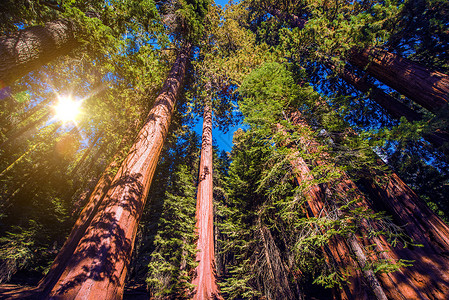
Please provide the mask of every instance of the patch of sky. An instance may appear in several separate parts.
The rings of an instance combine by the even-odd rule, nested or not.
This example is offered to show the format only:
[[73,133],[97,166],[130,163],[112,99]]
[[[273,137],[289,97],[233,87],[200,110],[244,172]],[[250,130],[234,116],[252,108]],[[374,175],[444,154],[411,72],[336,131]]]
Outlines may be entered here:
[[[224,150],[226,152],[231,152],[233,144],[233,138],[234,132],[240,128],[245,129],[249,127],[241,122],[233,126],[229,127],[227,133],[215,127],[213,128],[212,132],[213,140],[213,144],[218,146],[220,151]],[[203,117],[196,117],[194,125],[194,131],[200,136],[202,136]]]
[[[226,7],[224,6],[229,3],[229,0],[215,0],[215,3],[222,6],[222,7]],[[240,1],[233,1],[234,3],[238,3]]]

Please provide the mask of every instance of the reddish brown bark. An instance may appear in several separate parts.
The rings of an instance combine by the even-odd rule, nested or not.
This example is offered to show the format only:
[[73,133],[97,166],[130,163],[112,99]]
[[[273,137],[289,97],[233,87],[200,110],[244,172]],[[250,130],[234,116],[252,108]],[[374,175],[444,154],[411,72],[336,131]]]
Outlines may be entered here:
[[[369,97],[376,102],[389,113],[392,118],[398,119],[404,116],[409,122],[418,121],[422,119],[421,115],[395,99],[378,88],[374,85],[368,82],[363,78],[358,77],[347,69],[345,69],[336,72],[340,77],[349,84],[356,88],[358,90],[364,93],[369,93]],[[336,69],[331,66],[331,69],[335,70]]]
[[[380,286],[372,271],[368,270],[365,271],[366,274],[362,274],[361,270],[366,264],[366,256],[355,238],[351,238],[349,246],[341,236],[335,236],[330,239],[328,245],[324,247],[323,252],[328,262],[334,264],[338,267],[340,273],[349,275],[347,285],[342,287],[339,291],[339,298],[344,299],[370,299],[372,291],[378,299],[387,299],[383,290]],[[305,193],[305,195],[309,209],[308,215],[317,218],[327,215],[327,210],[323,202],[324,196],[323,190],[317,185],[312,185]],[[305,182],[313,180],[310,170],[302,158],[301,159],[296,152],[290,162],[294,169],[295,174],[299,184]],[[354,259],[351,253],[351,248],[355,252],[358,259]]]
[[[403,116],[410,122],[422,120],[422,116],[418,113],[397,100],[364,79],[358,77],[353,73],[346,69],[337,72],[341,78],[361,92],[369,94],[369,98],[378,103],[381,107],[385,109],[392,118],[398,119]],[[449,134],[446,132],[439,129],[431,133],[424,134],[423,137],[429,142],[437,148],[442,147],[449,143]],[[336,70],[331,65],[331,69]]]
[[449,76],[440,72],[429,69],[419,64],[397,55],[378,48],[371,48],[358,51],[353,51],[348,60],[353,64],[365,69],[368,73],[387,85],[431,111],[437,111],[449,102]]
[[[437,111],[449,102],[449,75],[425,67],[417,63],[384,50],[377,48],[368,48],[356,51],[355,49],[348,58],[349,62],[365,70],[372,76],[431,111]],[[293,27],[303,28],[307,21],[292,14],[287,14],[277,9],[273,8],[267,11],[279,19],[287,21]],[[297,20],[301,20],[298,24]]]
[[68,20],[62,19],[46,23],[44,26],[35,26],[24,29],[7,37],[0,38],[0,83],[4,86],[8,85],[30,72],[47,63],[56,57],[67,54],[78,45],[74,35],[75,29],[74,23]]
[[120,143],[118,152],[113,157],[111,162],[102,174],[96,185],[91,192],[84,193],[80,196],[86,198],[76,201],[83,205],[84,205],[84,200],[88,198],[87,203],[81,212],[70,233],[65,243],[59,251],[57,256],[53,262],[50,269],[43,279],[39,282],[38,287],[42,290],[41,297],[47,296],[56,283],[66,267],[66,264],[73,254],[79,242],[86,232],[86,230],[97,213],[98,209],[110,187],[110,185],[114,177],[113,170],[119,166],[121,161],[126,154],[124,150],[123,150],[133,137],[135,128],[131,128],[136,126],[130,126],[125,135]]
[[364,180],[365,186],[372,196],[380,200],[383,205],[392,215],[398,223],[402,225],[407,233],[415,242],[423,245],[423,249],[427,254],[435,253],[445,255],[449,255],[449,226],[445,223],[432,211],[427,206],[395,173],[376,178],[378,180]]
[[199,179],[197,195],[196,220],[196,229],[198,233],[198,237],[197,248],[199,251],[196,258],[199,264],[196,269],[196,276],[192,282],[196,287],[193,299],[221,299],[216,281],[214,240],[213,215],[213,162],[212,139],[212,113],[210,104],[204,104],[202,144],[199,173]]
[[[348,239],[348,244],[356,256],[358,262],[363,268],[364,262],[364,258],[356,252],[364,251],[362,246],[374,245],[378,252],[360,253],[372,260],[386,260],[394,262],[400,259],[415,260],[412,267],[401,268],[400,270],[393,273],[385,274],[378,274],[377,277],[388,299],[404,299],[408,298],[419,299],[446,299],[449,294],[449,281],[448,270],[449,262],[447,257],[435,252],[430,253],[420,248],[403,248],[399,246],[393,247],[389,244],[383,236],[377,236],[370,237],[367,235],[370,227],[376,230],[383,229],[377,224],[369,224],[367,220],[361,220],[359,231],[362,235],[358,238],[353,237]],[[371,207],[357,187],[343,172],[341,178],[333,184],[333,188],[339,197],[346,197],[350,200],[357,199],[357,207],[365,210],[370,211]],[[313,141],[308,141],[308,143],[302,145],[309,151],[315,151],[317,144]],[[294,115],[294,124],[301,126],[308,126],[298,115]],[[302,167],[303,177],[307,176],[308,169],[304,162]],[[315,204],[310,205],[319,205],[320,199],[316,197]],[[371,275],[365,273],[365,278],[369,278]],[[321,165],[325,161],[323,158],[323,162],[315,162]],[[395,193],[401,194],[401,191]],[[413,212],[419,214],[419,211]]]
[[189,60],[191,45],[187,43],[180,52],[159,95],[156,99],[154,105],[127,156],[118,171],[109,189],[96,214],[74,252],[66,264],[63,272],[50,294],[51,299],[118,299],[122,297],[124,288],[124,283],[138,225],[157,163],[169,126],[176,101],[179,94]]

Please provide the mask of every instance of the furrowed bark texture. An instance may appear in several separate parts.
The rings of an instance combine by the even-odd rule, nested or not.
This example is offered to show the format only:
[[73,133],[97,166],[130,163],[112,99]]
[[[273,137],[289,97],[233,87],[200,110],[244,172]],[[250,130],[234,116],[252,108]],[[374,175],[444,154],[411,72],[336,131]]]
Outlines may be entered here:
[[57,57],[66,54],[79,45],[74,35],[75,27],[71,21],[64,19],[54,21],[49,22],[42,26],[33,26],[20,31],[8,37],[3,37],[0,41],[0,81],[1,87],[9,85],[29,72],[34,70],[47,63]]
[[387,85],[431,111],[437,111],[448,103],[449,99],[449,76],[440,72],[429,69],[419,64],[397,55],[378,48],[371,48],[353,52],[349,57],[349,61],[353,64],[367,71],[371,75]]
[[[395,119],[399,119],[403,116],[410,122],[418,121],[422,120],[422,116],[418,113],[392,97],[374,85],[368,82],[363,78],[359,78],[353,73],[346,69],[337,72],[337,74],[344,80],[358,90],[364,93],[368,93],[369,97],[387,111],[390,116]],[[446,132],[439,129],[431,133],[424,134],[423,137],[431,144],[438,148],[449,144],[449,134]],[[448,151],[443,148],[443,152]],[[331,67],[334,71],[336,69]]]
[[213,216],[213,163],[212,140],[212,113],[210,104],[206,104],[204,107],[202,143],[197,196],[196,219],[196,229],[198,233],[198,237],[197,248],[199,251],[196,258],[199,263],[196,269],[196,276],[192,282],[196,287],[193,299],[201,300],[204,299],[221,299],[216,282],[215,260],[214,239]]
[[[418,121],[422,119],[421,115],[395,99],[364,79],[358,77],[353,73],[346,69],[336,72],[342,79],[355,88],[360,91],[364,93],[369,93],[369,97],[377,103],[389,113],[392,118],[398,119],[404,116],[409,122]],[[335,67],[331,69],[335,71]]]
[[117,173],[107,193],[98,210],[98,214],[94,217],[85,234],[67,263],[62,275],[50,294],[50,299],[122,299],[125,280],[139,221],[143,211],[145,202],[169,125],[176,101],[181,89],[190,55],[191,45],[187,43],[178,55],[166,81],[132,147]]
[[[430,253],[420,248],[403,248],[399,245],[395,247],[391,246],[383,236],[368,236],[370,227],[376,230],[382,230],[381,226],[370,221],[363,219],[359,225],[361,235],[357,238],[354,236],[348,239],[348,244],[355,255],[357,260],[361,267],[365,265],[368,258],[372,260],[389,261],[394,262],[400,259],[414,260],[413,266],[409,267],[404,267],[394,273],[382,274],[377,274],[377,278],[381,286],[374,281],[373,274],[364,274],[378,299],[384,299],[377,291],[383,291],[388,299],[446,299],[449,294],[449,290],[448,261],[446,256],[434,252]],[[370,211],[372,208],[354,183],[344,172],[341,177],[332,187],[336,193],[342,197],[349,197],[349,199],[357,199],[357,207],[366,210]],[[317,142],[312,141],[308,141],[302,145],[309,151],[316,151]],[[308,126],[297,113],[293,118],[294,124],[301,126]],[[372,251],[364,253],[359,251],[364,251],[362,246],[368,247],[374,244],[376,252]],[[399,191],[393,186],[391,192],[396,189],[396,194],[402,196],[403,191]],[[420,210],[415,210],[413,214],[420,214]],[[303,172],[307,172],[305,164]],[[425,237],[424,239],[428,244],[429,242]],[[324,162],[316,162],[319,164]]]
[[[403,226],[408,235],[413,238],[414,242],[423,245],[422,250],[429,254],[434,253],[449,257],[449,226],[443,221],[432,211],[427,206],[395,173],[391,173],[382,177],[374,178],[371,180],[364,180],[365,186],[370,194],[374,197],[380,200],[384,207],[395,219],[399,224]],[[449,273],[449,264],[445,270]]]
[[269,299],[277,299],[281,300],[286,299],[303,299],[303,296],[299,290],[295,292],[290,285],[289,273],[289,269],[282,259],[281,252],[277,246],[269,228],[262,223],[259,215],[258,222],[260,236],[263,246],[263,252],[265,260],[264,265],[266,269],[264,277],[258,280],[258,284],[264,292],[264,295]]
[[[347,284],[338,291],[338,298],[343,300],[356,299],[373,299],[372,293],[379,295],[376,299],[386,299],[385,293],[379,286],[376,277],[370,276],[366,279],[360,270],[361,266],[357,259],[354,259],[351,253],[351,249],[342,237],[337,236],[330,239],[328,245],[323,250],[327,263],[336,265],[341,273],[347,272],[349,276]],[[305,195],[309,209],[307,216],[319,218],[327,214],[323,200],[325,196],[321,187],[317,185],[313,185],[307,190]],[[289,161],[293,167],[298,183],[313,180],[310,170],[302,158],[297,155]],[[358,244],[356,247],[356,258],[360,258],[366,261],[366,257]],[[373,275],[371,274],[368,270],[367,275]],[[352,241],[353,244],[358,241]]]
[[[353,50],[348,59],[350,63],[361,68],[366,70],[372,76],[431,111],[436,111],[446,105],[449,101],[449,75],[425,67],[400,56],[377,48],[370,48],[357,51]],[[266,11],[280,19],[289,22],[291,27],[303,28],[307,21],[292,14],[287,14],[277,9],[273,8]],[[293,20],[303,20],[299,23]]]
[[[126,154],[124,150],[123,150],[132,138],[134,129],[131,127],[137,127],[138,122],[135,122],[134,126],[130,126],[125,135],[120,143],[118,152],[114,156],[111,163],[107,167],[101,176],[91,193],[85,198],[89,197],[87,203],[81,212],[70,233],[66,241],[58,253],[50,269],[43,279],[39,282],[38,286],[41,291],[40,298],[46,298],[59,279],[66,266],[67,263],[71,258],[76,248],[86,232],[86,230],[97,213],[98,209],[110,187],[111,183],[114,178],[114,173],[111,171],[120,166],[119,165],[120,158],[123,158]],[[82,199],[78,202],[85,203]],[[80,197],[84,197],[83,193]]]

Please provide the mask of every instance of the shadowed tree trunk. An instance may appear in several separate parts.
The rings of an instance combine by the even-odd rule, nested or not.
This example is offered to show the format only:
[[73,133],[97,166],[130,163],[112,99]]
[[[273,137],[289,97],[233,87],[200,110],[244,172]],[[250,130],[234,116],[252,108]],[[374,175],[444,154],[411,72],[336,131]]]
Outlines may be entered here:
[[[348,58],[349,62],[365,70],[372,76],[431,111],[435,112],[444,106],[449,102],[449,76],[445,74],[425,67],[400,56],[378,48],[368,48],[370,49],[353,50]],[[307,22],[307,19],[302,19],[292,14],[287,14],[277,9],[272,8],[266,10],[277,18],[289,22],[291,27],[303,28]]]
[[263,249],[262,252],[265,259],[264,264],[266,269],[264,278],[261,280],[260,285],[268,299],[274,299],[278,300],[289,299],[304,299],[304,298],[298,287],[296,292],[291,288],[290,284],[289,271],[287,266],[284,262],[282,258],[280,249],[277,246],[269,228],[261,222],[260,214],[259,216],[258,221],[258,226]]
[[212,139],[212,115],[211,102],[204,105],[202,144],[201,152],[197,198],[196,216],[198,236],[197,248],[199,251],[197,254],[197,260],[199,263],[196,269],[196,276],[192,283],[196,285],[194,299],[200,300],[205,299],[222,299],[219,293],[216,281],[214,240],[213,215],[213,162]]
[[20,137],[25,133],[29,131],[33,131],[33,134],[37,129],[36,125],[39,125],[43,123],[47,120],[51,113],[49,110],[37,119],[33,121],[32,121],[21,128],[15,131],[9,132],[6,137],[6,139],[0,146],[0,148],[4,148],[15,141],[16,139]]
[[37,112],[42,109],[53,100],[51,97],[47,97],[49,98],[42,100],[42,101],[31,108],[20,114],[19,118],[18,116],[19,122],[16,124],[19,124],[26,121],[29,118]]
[[79,169],[84,163],[87,158],[95,146],[99,139],[103,136],[103,132],[102,131],[96,133],[90,145],[88,146],[83,155],[71,172],[70,171],[69,177],[73,177],[73,175],[75,175]]
[[[50,269],[42,280],[38,283],[38,287],[42,290],[42,297],[46,297],[54,286],[66,267],[66,263],[71,257],[77,246],[97,212],[99,207],[103,200],[106,193],[109,189],[114,176],[113,170],[117,168],[125,155],[126,146],[133,137],[138,122],[135,122],[134,126],[130,126],[119,145],[119,149],[112,159],[111,163],[107,167],[101,176],[91,193],[87,192],[86,194],[82,193],[81,197],[88,198],[88,202],[81,212],[70,233],[66,241],[62,247],[58,252],[58,254],[52,264]],[[76,202],[82,202],[79,204],[83,205],[85,199],[81,199]]]
[[[377,299],[387,299],[385,293],[379,283],[372,270],[366,269],[363,275],[361,270],[366,264],[366,256],[355,238],[351,239],[349,245],[341,236],[335,236],[329,239],[328,245],[324,246],[322,250],[327,263],[336,266],[340,275],[347,274],[347,285],[342,286],[338,291],[338,298],[344,300],[357,299],[372,299],[374,293]],[[328,213],[324,203],[325,193],[322,187],[317,185],[312,185],[304,192],[308,207],[307,216],[319,218],[326,216]],[[295,152],[290,159],[298,184],[305,183],[312,181],[313,177],[309,168],[303,159],[299,156],[299,152]],[[278,129],[282,131],[282,126],[278,124]],[[351,247],[355,255],[355,259],[351,252]],[[325,229],[321,229],[323,235]],[[285,136],[288,133],[284,132]]]
[[364,93],[369,93],[369,98],[377,103],[388,112],[391,117],[395,119],[400,119],[403,115],[409,122],[418,121],[422,119],[421,115],[417,112],[411,109],[391,96],[387,94],[379,88],[364,79],[357,76],[346,68],[342,70],[336,70],[336,68],[329,64],[326,64],[339,75],[339,77],[358,90]]
[[50,294],[51,299],[117,299],[122,297],[124,289],[124,284],[136,234],[139,221],[143,211],[145,202],[158,160],[169,126],[176,101],[181,89],[190,55],[191,47],[190,43],[186,43],[179,53],[166,81],[132,147],[117,173],[96,214],[70,258],[64,265],[65,269]]
[[372,76],[431,111],[436,112],[449,102],[449,76],[440,72],[429,69],[419,64],[397,55],[378,48],[371,48],[358,51],[353,51],[349,58],[349,62],[367,71]]
[[[370,227],[367,220],[363,219],[360,224],[360,237],[350,237],[347,242],[353,252],[359,264],[363,269],[366,260],[363,255],[372,259],[381,261],[385,260],[394,262],[400,259],[413,260],[413,266],[407,267],[403,267],[398,271],[386,274],[376,274],[379,281],[382,284],[383,290],[388,299],[405,299],[409,298],[418,299],[446,299],[449,292],[449,281],[448,270],[449,262],[447,257],[442,252],[438,253],[431,248],[426,248],[422,249],[418,247],[404,248],[400,244],[394,247],[389,244],[383,236],[370,236],[368,233]],[[342,173],[342,177],[337,180],[332,187],[339,196],[351,199],[357,199],[357,208],[370,211],[371,207],[357,187],[347,176],[346,174]],[[309,140],[302,145],[308,151],[312,152],[316,151],[317,143]],[[297,113],[293,117],[293,124],[300,126],[308,126]],[[395,186],[391,186],[390,193],[403,196],[405,189],[399,190]],[[369,246],[374,246],[378,252],[363,253],[364,249]],[[302,177],[306,177],[310,172],[305,164],[300,168],[304,174]],[[440,236],[445,234],[444,228],[440,225],[437,231]],[[380,230],[383,228],[377,224],[370,224],[376,230]],[[420,239],[423,240],[428,244],[432,242],[425,237]],[[365,278],[372,278],[371,275],[365,273]],[[420,215],[420,210],[416,210],[413,213]],[[317,203],[321,200],[316,195]],[[377,298],[381,299],[375,291]],[[315,162],[321,164],[326,162]],[[299,168],[297,164],[294,168]],[[373,288],[373,283],[369,283]]]
[[9,85],[29,72],[47,63],[57,57],[69,53],[73,48],[77,47],[78,43],[74,36],[75,26],[71,21],[64,19],[49,22],[42,26],[35,26],[24,29],[7,37],[0,38],[0,79],[1,87]]
[[435,253],[445,256],[449,256],[449,226],[443,221],[432,211],[427,206],[395,173],[375,177],[373,174],[373,180],[367,179],[363,180],[365,187],[373,198],[379,199],[388,212],[391,213],[396,222],[401,225],[410,237],[417,243],[422,244],[422,248],[427,254]]
[[[418,113],[397,100],[363,78],[360,78],[350,71],[346,69],[339,71],[335,70],[335,68],[330,65],[328,66],[335,71],[342,79],[355,88],[360,91],[368,94],[369,98],[378,103],[381,107],[385,109],[390,116],[395,119],[399,119],[403,116],[410,122],[422,120],[422,116]],[[449,144],[449,135],[447,132],[437,129],[435,132],[424,134],[423,137],[434,146],[438,148]],[[443,148],[443,153],[447,150]]]

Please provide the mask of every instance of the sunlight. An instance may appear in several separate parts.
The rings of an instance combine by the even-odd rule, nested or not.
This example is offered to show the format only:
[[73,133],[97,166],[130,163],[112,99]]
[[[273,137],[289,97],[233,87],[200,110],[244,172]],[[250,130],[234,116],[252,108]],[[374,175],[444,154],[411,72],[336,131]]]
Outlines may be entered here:
[[80,109],[81,101],[75,101],[69,96],[58,96],[58,100],[59,100],[56,106],[54,106],[56,117],[65,123],[70,121],[74,122],[76,118],[80,112]]

